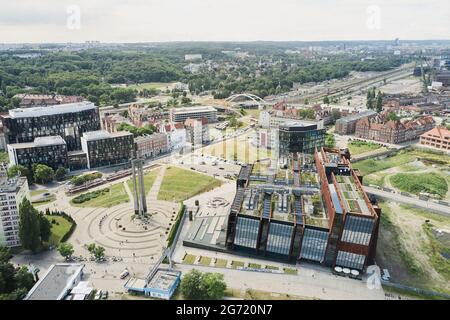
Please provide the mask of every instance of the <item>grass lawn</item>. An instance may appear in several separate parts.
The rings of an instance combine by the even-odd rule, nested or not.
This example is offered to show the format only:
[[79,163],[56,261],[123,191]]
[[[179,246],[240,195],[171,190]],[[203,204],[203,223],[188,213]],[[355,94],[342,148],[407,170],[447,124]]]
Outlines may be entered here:
[[259,264],[253,263],[249,263],[248,268],[257,269],[261,269],[261,265]]
[[435,173],[416,174],[406,173],[399,173],[389,178],[391,183],[395,188],[400,190],[415,194],[417,195],[422,192],[426,193],[439,195],[440,198],[444,198],[448,190],[448,185],[446,179],[439,175]]
[[348,148],[352,156],[364,153],[375,150],[380,149],[382,146],[376,143],[363,141],[353,140],[348,144]]
[[103,207],[107,208],[115,206],[124,203],[129,202],[129,198],[122,183],[112,185],[109,189],[109,192],[106,192],[98,197],[79,204],[74,203],[71,201],[71,206],[82,207]]
[[171,83],[153,82],[149,82],[151,83],[144,83],[131,85],[127,86],[127,89],[143,90],[144,89],[154,89],[165,90],[169,85],[169,87],[173,84]]
[[270,270],[279,270],[279,267],[274,266],[270,265],[266,265],[265,268],[265,269]]
[[[157,176],[160,171],[160,170],[156,169],[158,170],[153,170],[147,173],[145,173],[144,178],[144,185],[145,191],[148,195],[148,193],[153,185],[154,181],[155,181]],[[133,193],[133,187],[134,189],[133,182],[130,178],[127,182],[129,188],[132,193]],[[138,188],[138,194],[139,192],[139,186]]]
[[297,269],[289,268],[284,268],[283,270],[285,274],[297,275],[298,272]]
[[204,266],[209,266],[211,264],[212,258],[203,256],[201,256],[199,261],[199,265],[200,264]]
[[45,215],[45,217],[50,223],[54,220],[59,224],[51,224],[51,235],[49,239],[49,244],[56,246],[64,236],[70,229],[72,225],[72,223],[67,220],[63,217],[61,216],[57,216]]
[[394,155],[380,160],[376,159],[369,159],[353,163],[352,165],[355,169],[359,169],[363,175],[368,175],[368,174],[404,165],[417,159],[429,164],[444,165],[450,165],[450,157],[442,154],[431,151],[426,151],[414,149],[408,149],[406,150],[402,150]]
[[193,264],[195,261],[196,260],[196,256],[190,254],[186,254],[184,258],[183,259],[183,263],[189,264]]
[[168,167],[164,176],[158,196],[158,200],[164,200],[177,202],[185,200],[197,195],[211,190],[221,185],[220,181],[212,177],[202,174],[174,167]]
[[244,262],[240,261],[232,261],[232,264],[231,265],[233,269],[236,269],[240,267],[244,267]]
[[46,190],[47,189],[38,189],[36,190],[30,190],[30,195],[32,196],[36,196],[50,191]]
[[216,268],[217,267],[225,268],[227,265],[228,261],[224,259],[216,259],[215,264]]

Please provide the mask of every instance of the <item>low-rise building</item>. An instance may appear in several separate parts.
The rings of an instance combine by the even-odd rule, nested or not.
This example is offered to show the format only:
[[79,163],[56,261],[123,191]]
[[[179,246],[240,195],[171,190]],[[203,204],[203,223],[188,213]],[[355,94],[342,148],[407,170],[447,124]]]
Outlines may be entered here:
[[152,158],[165,153],[169,151],[168,138],[167,134],[161,133],[155,133],[151,135],[138,137],[134,139],[136,152],[138,157],[147,159]]
[[47,106],[63,104],[74,103],[85,101],[85,98],[78,96],[49,95],[40,94],[18,94],[13,97],[20,99],[19,106],[21,108],[27,108],[39,106]]
[[450,151],[450,131],[447,129],[443,127],[437,127],[427,132],[426,132],[420,136],[420,144],[448,151]]
[[152,276],[149,280],[132,277],[128,280],[124,287],[129,291],[136,292],[155,298],[167,300],[170,300],[176,289],[180,283],[181,279],[181,272],[169,269],[159,268]]
[[385,115],[380,115],[370,119],[367,118],[357,121],[355,136],[359,138],[373,140],[393,144],[397,144],[413,140],[418,139],[420,135],[434,128],[435,122],[431,116],[425,116],[414,120],[410,120],[403,122],[399,120],[387,120]]
[[169,147],[171,151],[183,149],[186,145],[186,139],[187,135],[186,134],[186,130],[183,124],[184,123],[171,123],[163,125],[160,128],[160,132],[163,133],[167,134],[168,137]]
[[355,133],[356,128],[356,124],[359,120],[376,116],[376,112],[372,110],[368,110],[355,114],[341,118],[336,121],[335,128],[335,132],[342,135],[347,135]]
[[19,206],[24,198],[30,199],[29,190],[27,180],[25,177],[16,177],[9,179],[6,176],[6,172],[2,172],[2,176],[0,178],[0,246],[12,247],[16,247],[21,245],[19,234],[19,223],[20,219],[19,212]]
[[33,287],[28,293],[24,299],[25,300],[63,300],[68,296],[72,289],[78,285],[82,279],[84,266],[83,264],[67,263],[58,263],[50,266],[46,272]]
[[217,121],[217,111],[214,107],[210,106],[191,106],[193,107],[188,107],[176,108],[170,109],[170,120],[173,122],[183,122],[189,119],[199,119],[206,118],[209,123],[213,123]]
[[31,169],[33,164],[44,164],[56,170],[60,167],[68,168],[68,153],[65,140],[60,136],[49,136],[45,137],[36,137],[33,142],[10,144],[7,145],[8,154],[11,165],[21,165]]
[[82,151],[85,152],[87,156],[87,168],[94,168],[119,165],[127,164],[133,158],[135,153],[134,148],[134,143],[133,134],[125,131],[110,133],[106,131],[100,130],[99,131],[85,132],[81,138]]

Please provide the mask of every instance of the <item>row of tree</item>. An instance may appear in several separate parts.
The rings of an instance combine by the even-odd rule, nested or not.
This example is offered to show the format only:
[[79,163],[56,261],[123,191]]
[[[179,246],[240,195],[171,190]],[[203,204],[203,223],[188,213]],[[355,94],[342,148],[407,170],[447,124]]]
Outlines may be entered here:
[[378,113],[382,112],[383,108],[383,93],[379,90],[377,94],[376,92],[376,88],[374,87],[368,91],[367,94],[367,100],[366,105],[368,109],[375,109]]
[[7,174],[10,178],[17,176],[22,176],[27,177],[29,185],[35,182],[41,184],[46,184],[51,182],[55,180],[60,181],[64,179],[66,175],[67,171],[64,167],[60,167],[55,171],[50,167],[46,165],[42,164],[33,164],[31,171],[26,167],[22,165],[14,165],[9,167]]

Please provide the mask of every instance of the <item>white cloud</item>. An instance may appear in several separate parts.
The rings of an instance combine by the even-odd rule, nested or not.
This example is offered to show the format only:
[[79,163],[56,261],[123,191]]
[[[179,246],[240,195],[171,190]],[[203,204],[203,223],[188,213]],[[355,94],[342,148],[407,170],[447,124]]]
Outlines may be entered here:
[[[0,42],[57,42],[95,40],[107,42],[122,42],[192,40],[339,40],[366,39],[390,39],[398,37],[402,39],[445,39],[449,37],[450,23],[450,2],[446,0],[127,0],[39,0],[0,0]],[[79,5],[81,10],[81,30],[69,30],[66,26],[67,15],[66,10],[68,6],[74,4]],[[380,29],[369,29],[366,24],[368,17],[366,10],[369,5],[379,6],[381,14]]]

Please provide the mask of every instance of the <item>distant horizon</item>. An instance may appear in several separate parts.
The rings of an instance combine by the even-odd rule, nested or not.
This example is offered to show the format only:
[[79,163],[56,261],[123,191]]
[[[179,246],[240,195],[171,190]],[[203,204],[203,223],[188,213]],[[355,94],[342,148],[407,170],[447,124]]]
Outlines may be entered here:
[[[397,39],[374,39],[366,40],[362,39],[346,40],[342,40],[336,39],[338,40],[180,40],[158,41],[140,41],[120,42],[110,41],[94,40],[58,42],[43,41],[35,42],[0,42],[0,44],[14,44],[18,45],[31,44],[39,44],[43,45],[48,44],[85,44],[91,42],[98,42],[101,44],[160,44],[183,43],[254,43],[330,43],[339,42],[343,43],[360,42],[393,42]],[[448,39],[398,39],[399,43],[414,42],[450,42],[450,38]]]
[[446,0],[232,0],[57,0],[28,0],[12,1],[0,0],[3,4],[0,13],[0,43],[10,44],[25,43],[79,43],[98,40],[104,43],[155,43],[178,42],[244,42],[267,41],[281,42],[332,41],[363,41],[357,39],[365,39],[369,41],[379,41],[398,38],[408,40],[421,39],[428,40],[449,38],[450,22],[450,3]]

